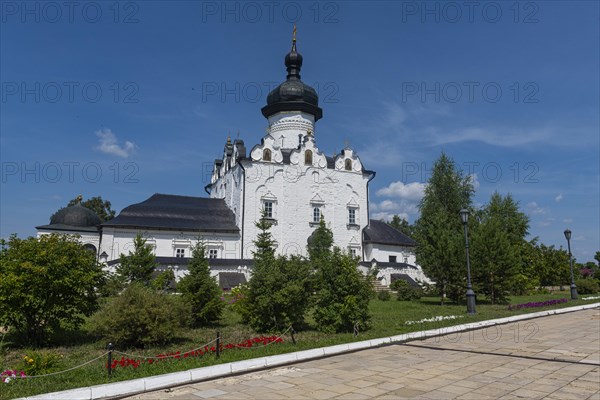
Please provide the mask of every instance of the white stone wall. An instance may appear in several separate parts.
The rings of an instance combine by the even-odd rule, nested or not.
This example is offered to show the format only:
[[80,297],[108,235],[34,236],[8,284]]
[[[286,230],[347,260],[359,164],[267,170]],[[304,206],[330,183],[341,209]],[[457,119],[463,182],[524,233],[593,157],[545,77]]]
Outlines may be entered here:
[[[79,240],[83,245],[90,244],[94,246],[98,250],[100,246],[100,234],[95,232],[89,232],[67,231],[62,231],[48,230],[40,229],[37,233],[38,238],[44,235],[55,234],[77,235],[81,236]],[[101,252],[96,253],[100,254]]]
[[[249,281],[252,271],[247,266],[243,266],[211,266],[210,271],[211,276],[218,282],[219,273],[225,272],[226,273],[241,273],[245,275],[246,281]],[[156,270],[160,272],[167,270],[173,270],[176,281],[178,281],[189,273],[187,265],[179,264],[173,263],[175,264],[164,265],[157,268]]]
[[389,262],[389,256],[396,256],[398,263],[404,263],[404,257],[408,258],[406,262],[411,265],[416,265],[416,258],[413,247],[376,244],[368,243],[370,244],[365,245],[365,257],[366,261],[370,261],[374,259],[380,262]]
[[[153,246],[155,256],[160,257],[175,257],[177,248],[183,248],[185,257],[191,257],[191,247],[195,244],[199,234],[198,232],[192,232],[164,230],[139,230],[108,227],[104,227],[100,252],[106,252],[108,255],[108,261],[114,260],[119,258],[121,253],[127,254],[135,248],[133,242],[136,235],[140,232],[147,240],[147,244]],[[217,258],[239,258],[240,250],[239,244],[240,240],[240,234],[228,234],[200,233],[208,250],[213,249],[217,250]]]
[[426,277],[420,268],[398,268],[389,267],[385,268],[380,268],[376,277],[382,280],[379,281],[384,285],[388,286],[391,282],[391,274],[405,274],[412,278],[415,282],[421,282],[434,283]]

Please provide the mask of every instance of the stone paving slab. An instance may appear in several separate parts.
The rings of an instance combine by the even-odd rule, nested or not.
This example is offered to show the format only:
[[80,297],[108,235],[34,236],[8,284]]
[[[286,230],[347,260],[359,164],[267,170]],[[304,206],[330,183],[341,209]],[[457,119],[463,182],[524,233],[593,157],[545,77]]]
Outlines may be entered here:
[[555,315],[427,339],[372,349],[261,371],[133,396],[128,399],[150,400],[155,399],[198,400],[203,398],[220,399],[389,399],[415,398],[420,399],[558,399],[600,399],[600,309],[596,308],[565,314]]

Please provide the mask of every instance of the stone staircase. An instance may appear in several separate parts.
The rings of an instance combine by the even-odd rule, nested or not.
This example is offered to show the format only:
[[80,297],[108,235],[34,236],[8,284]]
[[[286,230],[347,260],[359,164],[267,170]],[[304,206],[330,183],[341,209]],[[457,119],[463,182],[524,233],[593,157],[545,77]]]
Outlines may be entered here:
[[381,283],[381,281],[375,280],[373,282],[373,288],[375,292],[390,291],[389,287],[386,286]]

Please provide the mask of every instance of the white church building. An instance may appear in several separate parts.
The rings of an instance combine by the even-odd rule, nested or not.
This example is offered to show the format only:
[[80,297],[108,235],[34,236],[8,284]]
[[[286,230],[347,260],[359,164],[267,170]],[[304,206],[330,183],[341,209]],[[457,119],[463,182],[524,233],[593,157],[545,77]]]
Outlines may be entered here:
[[102,223],[92,211],[79,205],[63,208],[51,218],[50,224],[37,227],[38,235],[54,233],[79,234],[84,244],[97,253],[99,261],[112,268],[119,262],[119,257],[133,249],[133,238],[141,232],[153,248],[160,270],[173,269],[177,278],[185,275],[192,247],[200,235],[206,246],[212,272],[225,290],[248,280],[252,270],[252,256],[258,231],[255,224],[263,214],[272,222],[271,232],[276,243],[276,253],[284,255],[306,255],[307,242],[322,218],[333,233],[335,245],[360,258],[360,268],[364,273],[377,267],[379,283],[385,287],[395,279],[404,279],[412,283],[428,280],[416,264],[413,240],[384,222],[369,219],[369,184],[376,173],[365,168],[356,152],[348,146],[333,156],[328,156],[317,147],[316,122],[323,117],[316,91],[301,80],[300,74],[303,58],[297,51],[295,37],[290,51],[285,58],[287,79],[271,92],[261,112],[268,122],[267,134],[258,143],[248,150],[242,140],[227,138],[222,158],[215,160],[210,183],[205,187],[208,197],[195,197],[164,194],[155,194],[143,201],[124,208],[115,218]]

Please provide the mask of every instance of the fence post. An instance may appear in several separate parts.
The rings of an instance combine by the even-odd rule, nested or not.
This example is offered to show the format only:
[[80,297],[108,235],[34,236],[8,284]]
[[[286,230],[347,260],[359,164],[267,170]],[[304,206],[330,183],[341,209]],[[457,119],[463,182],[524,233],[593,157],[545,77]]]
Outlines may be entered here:
[[292,325],[291,327],[291,331],[290,329],[291,334],[291,338],[294,345],[296,345],[296,340],[294,335],[295,331]]
[[217,359],[220,358],[220,342],[221,336],[220,338],[220,333],[221,332],[217,331],[216,346],[216,357]]
[[108,346],[108,367],[107,365],[108,371],[108,378],[111,379],[112,375],[112,351],[114,347],[112,343],[109,343]]

